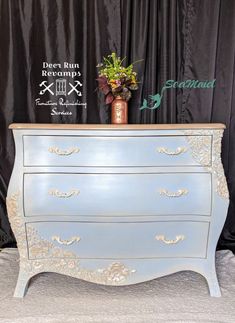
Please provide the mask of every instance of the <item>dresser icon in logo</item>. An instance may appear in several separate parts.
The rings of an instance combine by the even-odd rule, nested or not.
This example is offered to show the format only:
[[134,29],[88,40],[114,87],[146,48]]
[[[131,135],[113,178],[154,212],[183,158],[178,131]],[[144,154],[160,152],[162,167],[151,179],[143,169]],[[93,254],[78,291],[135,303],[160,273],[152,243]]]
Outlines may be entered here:
[[66,95],[66,80],[64,79],[57,79],[56,82],[56,93],[57,97],[59,95]]

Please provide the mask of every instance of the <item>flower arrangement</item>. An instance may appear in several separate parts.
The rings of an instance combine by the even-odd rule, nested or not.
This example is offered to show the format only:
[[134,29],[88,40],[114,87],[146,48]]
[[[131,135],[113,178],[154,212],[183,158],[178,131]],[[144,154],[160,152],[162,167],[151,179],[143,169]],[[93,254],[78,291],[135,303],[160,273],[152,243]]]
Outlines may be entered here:
[[124,58],[117,57],[116,53],[111,53],[113,54],[107,56],[107,58],[103,57],[103,63],[98,64],[97,67],[99,68],[98,77],[97,82],[98,80],[98,88],[104,93],[105,97],[105,103],[109,104],[118,96],[127,101],[131,98],[131,90],[138,90],[137,73],[133,71],[133,66],[136,62],[133,63],[126,67],[123,66]]

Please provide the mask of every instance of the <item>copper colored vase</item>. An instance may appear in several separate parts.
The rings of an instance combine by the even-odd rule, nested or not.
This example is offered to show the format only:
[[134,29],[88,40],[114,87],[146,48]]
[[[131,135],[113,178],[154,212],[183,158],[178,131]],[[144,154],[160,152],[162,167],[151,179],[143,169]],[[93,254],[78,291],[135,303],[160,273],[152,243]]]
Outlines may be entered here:
[[127,124],[128,122],[128,106],[127,101],[118,96],[113,100],[111,107],[111,123],[114,124]]

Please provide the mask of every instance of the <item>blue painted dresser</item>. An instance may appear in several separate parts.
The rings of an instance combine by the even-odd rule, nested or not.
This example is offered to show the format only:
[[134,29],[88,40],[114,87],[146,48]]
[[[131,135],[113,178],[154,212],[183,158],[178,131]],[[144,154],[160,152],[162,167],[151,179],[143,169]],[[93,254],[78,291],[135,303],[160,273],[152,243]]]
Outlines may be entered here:
[[69,125],[41,124],[12,124],[16,148],[16,154],[14,167],[8,190],[7,203],[8,214],[17,242],[20,255],[20,270],[15,293],[15,297],[24,297],[30,277],[42,272],[57,272],[100,284],[113,285],[126,285],[138,283],[183,270],[193,270],[203,275],[207,280],[211,296],[221,296],[215,269],[215,248],[225,220],[228,206],[228,192],[220,155],[224,124],[150,125]]

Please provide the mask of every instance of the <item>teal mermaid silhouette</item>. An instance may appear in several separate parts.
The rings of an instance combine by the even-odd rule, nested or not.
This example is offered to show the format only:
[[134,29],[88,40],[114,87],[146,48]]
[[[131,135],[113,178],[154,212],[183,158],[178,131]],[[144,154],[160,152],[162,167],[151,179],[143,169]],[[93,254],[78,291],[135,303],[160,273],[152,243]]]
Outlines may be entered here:
[[166,86],[164,86],[161,91],[161,94],[158,93],[154,95],[149,95],[149,98],[151,102],[151,104],[152,105],[148,106],[148,101],[145,99],[144,98],[143,103],[140,109],[140,110],[147,109],[153,110],[159,107],[160,106],[163,95],[164,90],[168,87]]

